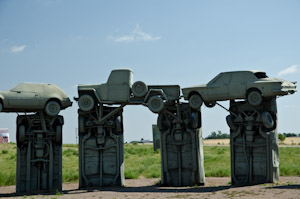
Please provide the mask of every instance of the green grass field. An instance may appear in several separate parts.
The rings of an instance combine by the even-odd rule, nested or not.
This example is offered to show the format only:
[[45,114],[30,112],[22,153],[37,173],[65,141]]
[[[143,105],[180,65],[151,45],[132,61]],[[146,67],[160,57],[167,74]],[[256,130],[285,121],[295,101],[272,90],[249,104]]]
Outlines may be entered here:
[[[125,144],[125,178],[130,179],[135,179],[140,177],[151,178],[157,178],[161,176],[160,155],[159,151],[153,152],[152,145],[139,145]],[[226,146],[204,146],[205,173],[207,177],[221,177],[230,176],[230,147]],[[14,185],[16,180],[16,144],[10,143],[12,144],[0,144],[0,186]],[[300,147],[279,147],[280,157],[280,176],[300,176]],[[63,182],[76,182],[78,179],[78,145],[67,144],[63,146]]]

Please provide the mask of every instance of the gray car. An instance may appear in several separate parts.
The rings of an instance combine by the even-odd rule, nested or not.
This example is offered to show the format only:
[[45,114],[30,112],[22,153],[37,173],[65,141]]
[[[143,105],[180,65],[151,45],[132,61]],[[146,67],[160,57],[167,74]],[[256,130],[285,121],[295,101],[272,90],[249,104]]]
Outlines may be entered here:
[[216,103],[216,101],[232,100],[237,99],[246,99],[251,105],[256,106],[261,105],[263,98],[279,96],[290,94],[292,94],[297,91],[296,88],[296,82],[289,82],[284,80],[273,78],[268,77],[265,72],[261,71],[233,71],[231,72],[225,72],[221,73],[211,80],[209,83],[185,88],[182,89],[183,96],[185,100],[189,100],[190,106],[195,109],[199,109],[203,102],[209,107],[213,107]]
[[36,112],[44,109],[48,116],[55,116],[59,114],[60,110],[64,109],[72,105],[72,103],[64,91],[54,84],[29,83],[21,83],[9,90],[0,92],[0,112]]

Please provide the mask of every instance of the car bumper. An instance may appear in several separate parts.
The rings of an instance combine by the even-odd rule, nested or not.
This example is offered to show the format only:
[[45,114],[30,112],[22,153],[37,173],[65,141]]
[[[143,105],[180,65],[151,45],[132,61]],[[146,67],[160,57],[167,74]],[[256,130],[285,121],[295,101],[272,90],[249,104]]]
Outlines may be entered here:
[[68,98],[66,100],[65,98],[62,102],[62,109],[64,109],[72,106],[73,102]]
[[272,92],[277,95],[285,95],[292,94],[296,92],[297,92],[297,90],[292,88],[293,89],[289,88],[284,88],[280,89],[273,89]]

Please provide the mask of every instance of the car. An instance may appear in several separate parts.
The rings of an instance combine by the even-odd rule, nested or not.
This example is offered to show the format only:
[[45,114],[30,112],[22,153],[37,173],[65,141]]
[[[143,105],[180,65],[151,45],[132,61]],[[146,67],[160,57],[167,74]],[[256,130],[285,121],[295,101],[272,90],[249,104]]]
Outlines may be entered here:
[[268,77],[265,72],[261,71],[232,71],[230,72],[223,72],[218,75],[206,84],[183,88],[182,91],[184,99],[189,101],[190,106],[195,109],[199,109],[203,103],[209,107],[213,107],[216,103],[216,101],[232,100],[239,99],[245,99],[253,106],[257,106],[261,104],[264,98],[279,96],[290,94],[292,94],[297,91],[296,88],[296,82],[289,82],[284,80],[273,78]]
[[43,110],[45,111],[47,115],[52,116],[57,116],[61,110],[66,108],[72,106],[72,103],[64,91],[54,84],[30,83],[21,83],[9,90],[0,92],[0,112],[37,112]]
[[124,68],[126,69],[118,69],[112,70],[106,83],[95,85],[84,85],[82,84],[78,85],[78,92],[79,98],[74,98],[78,103],[79,109],[84,112],[87,112],[93,110],[100,104],[137,104],[145,104],[152,112],[157,113],[163,110],[165,102],[178,100],[180,97],[180,89],[179,85],[147,85],[142,81],[137,81],[133,84],[133,70]]

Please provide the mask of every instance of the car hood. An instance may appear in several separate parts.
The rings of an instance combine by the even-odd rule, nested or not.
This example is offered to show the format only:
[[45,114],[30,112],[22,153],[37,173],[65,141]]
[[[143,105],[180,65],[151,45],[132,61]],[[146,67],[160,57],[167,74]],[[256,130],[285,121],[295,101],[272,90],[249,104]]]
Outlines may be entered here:
[[188,90],[198,88],[196,89],[201,88],[199,89],[203,88],[206,88],[207,86],[207,84],[199,84],[201,85],[196,85],[188,87],[182,88],[182,90]]

